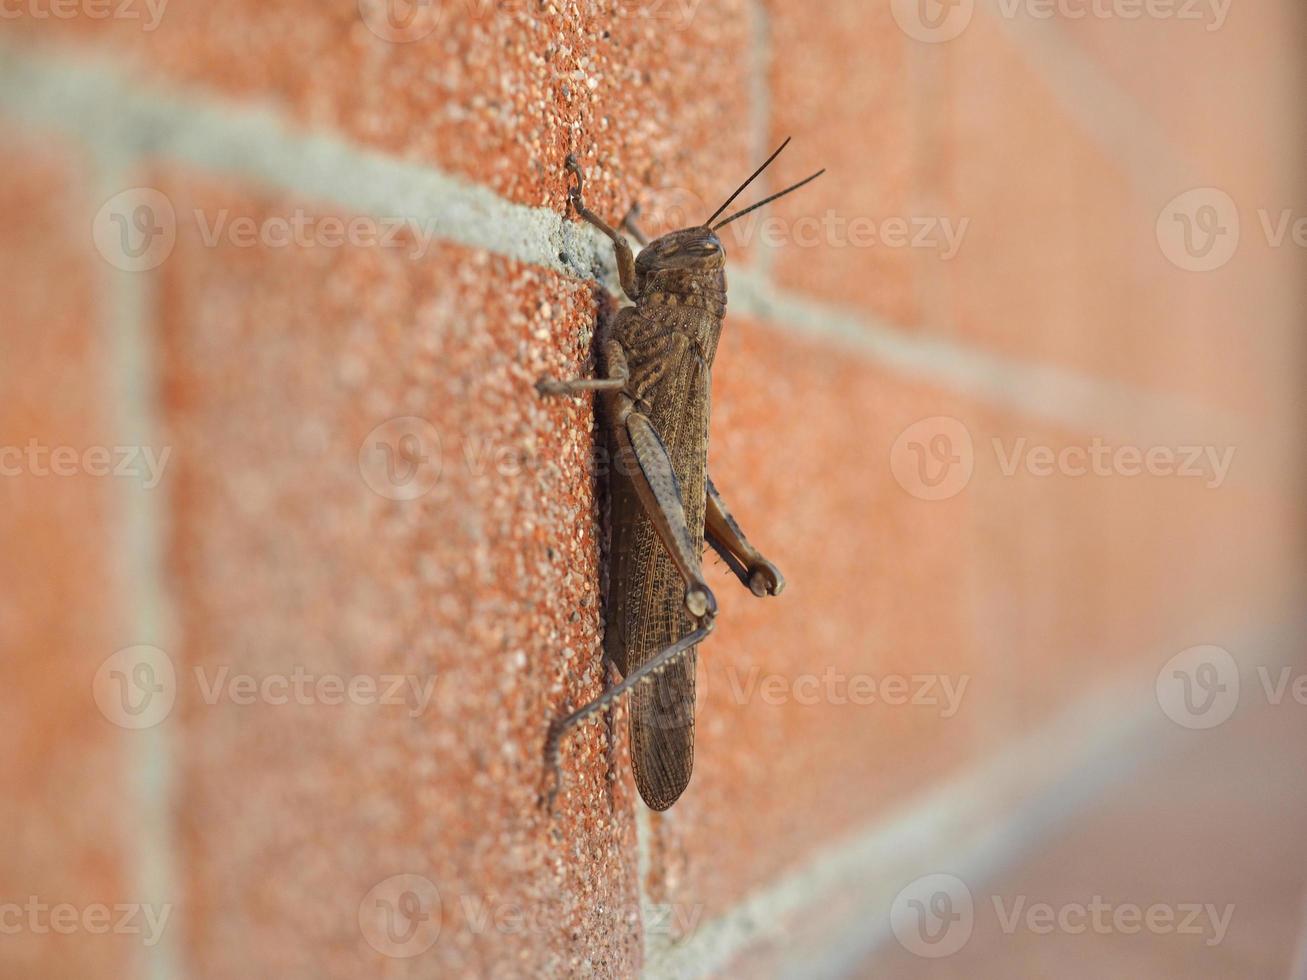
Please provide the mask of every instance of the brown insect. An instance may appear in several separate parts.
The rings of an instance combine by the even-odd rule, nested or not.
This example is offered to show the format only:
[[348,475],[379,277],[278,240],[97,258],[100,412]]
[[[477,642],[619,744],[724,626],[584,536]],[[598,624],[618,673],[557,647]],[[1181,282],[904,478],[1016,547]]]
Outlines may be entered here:
[[566,164],[577,180],[568,197],[579,216],[613,241],[621,287],[633,303],[601,326],[598,341],[603,377],[560,382],[543,379],[536,385],[541,394],[560,395],[599,392],[609,453],[610,540],[605,658],[623,677],[600,697],[552,725],[546,747],[546,773],[551,780],[550,803],[558,791],[558,751],[561,738],[576,725],[631,691],[631,746],[636,781],[644,801],[654,810],[665,810],[677,800],[690,781],[693,759],[696,647],[712,632],[718,606],[701,568],[704,543],[710,544],[735,574],[758,597],[779,595],[786,584],[779,570],[750,544],[729,512],[707,473],[711,370],[726,311],[725,253],[716,232],[731,222],[815,180],[823,171],[717,223],[712,224],[785,149],[789,139],[701,226],[673,232],[649,244],[628,216],[621,224],[645,247],[637,259],[625,237],[584,206],[584,175],[574,156]]

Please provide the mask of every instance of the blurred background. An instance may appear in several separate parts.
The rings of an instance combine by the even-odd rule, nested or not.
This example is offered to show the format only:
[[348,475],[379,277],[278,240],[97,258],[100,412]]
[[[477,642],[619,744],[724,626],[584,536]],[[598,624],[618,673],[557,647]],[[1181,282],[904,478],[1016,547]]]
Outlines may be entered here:
[[[268,0],[10,0],[0,12],[0,701],[0,975],[16,977],[441,976],[1286,977],[1307,971],[1303,817],[1307,804],[1307,677],[1302,628],[1303,11],[1288,0]],[[709,556],[720,626],[699,657],[695,777],[667,814],[648,812],[633,787],[624,709],[570,738],[556,807],[538,803],[548,723],[602,691],[603,495],[592,403],[538,398],[535,379],[588,373],[601,289],[615,290],[610,246],[567,214],[565,157],[586,167],[588,205],[615,224],[636,204],[652,234],[699,223],[787,136],[794,143],[742,200],[753,202],[824,166],[826,177],[724,229],[731,303],[714,370],[711,475],[751,538],[787,575],[785,595],[760,603]]]

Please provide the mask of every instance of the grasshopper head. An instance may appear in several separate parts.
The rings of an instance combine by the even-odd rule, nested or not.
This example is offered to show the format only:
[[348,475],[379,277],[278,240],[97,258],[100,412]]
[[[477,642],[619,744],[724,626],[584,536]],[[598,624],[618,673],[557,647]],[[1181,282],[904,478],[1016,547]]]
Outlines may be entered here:
[[[721,293],[716,302],[724,311],[725,253],[717,231],[734,221],[804,186],[821,175],[824,170],[751,206],[718,221],[721,216],[749,185],[776,159],[789,143],[788,138],[759,169],[754,172],[703,225],[670,233],[656,240],[643,250],[636,260],[637,281],[642,295],[662,296],[670,295],[681,301],[697,295],[700,299],[712,292]],[[704,305],[689,301],[686,305]]]
[[670,233],[652,242],[641,251],[636,261],[637,273],[642,277],[650,273],[668,270],[687,272],[716,273],[724,267],[725,254],[722,244],[713,230],[707,227],[696,227]]

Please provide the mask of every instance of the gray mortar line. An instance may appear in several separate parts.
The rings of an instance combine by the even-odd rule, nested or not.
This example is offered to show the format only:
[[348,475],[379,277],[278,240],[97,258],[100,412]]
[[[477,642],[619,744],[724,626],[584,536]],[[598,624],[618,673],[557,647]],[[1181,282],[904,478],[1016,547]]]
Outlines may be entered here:
[[[209,172],[229,173],[300,196],[331,201],[366,215],[419,221],[443,239],[578,278],[597,278],[616,290],[611,250],[602,236],[553,210],[510,203],[486,188],[421,163],[397,159],[329,135],[296,129],[267,109],[219,102],[199,91],[177,97],[140,84],[113,62],[19,53],[11,43],[0,43],[0,109],[33,127],[51,127],[91,143],[144,157],[164,157]],[[997,405],[1097,434],[1168,431],[1177,427],[1212,441],[1235,426],[1227,416],[1175,397],[1048,366],[1025,363],[938,338],[926,338],[862,314],[778,290],[749,270],[732,270],[731,309],[781,330],[854,352],[866,359]]]
[[[158,406],[159,376],[152,334],[156,305],[148,278],[100,264],[105,299],[100,316],[108,352],[114,432],[127,443],[155,447],[163,445]],[[143,730],[121,732],[126,748],[127,770],[123,777],[135,802],[131,828],[132,878],[144,904],[176,907],[183,904],[173,823],[175,750],[167,719]],[[116,489],[119,518],[110,542],[122,572],[126,630],[119,649],[138,644],[158,647],[172,658],[177,649],[176,621],[166,586],[165,553],[168,480],[149,490],[132,481]],[[141,975],[159,980],[181,977],[177,917],[172,915],[157,944],[141,951]],[[95,154],[95,192],[107,198],[118,191],[138,161],[115,147],[91,147]]]
[[[644,980],[686,980],[717,975],[755,944],[781,937],[779,956],[791,966],[777,975],[803,977],[844,976],[890,939],[890,907],[899,890],[923,874],[954,873],[973,887],[992,879],[1090,803],[1131,775],[1189,745],[1179,727],[1168,721],[1154,697],[1155,664],[1171,654],[1167,651],[1145,670],[1136,669],[1110,681],[998,755],[929,790],[868,827],[820,849],[805,865],[755,891],[724,915],[699,927],[697,931],[645,967]],[[816,949],[782,937],[795,916],[825,908],[838,915],[830,898],[851,895],[854,906],[843,915],[845,943]],[[1246,629],[1247,641],[1238,647],[1244,669],[1256,661],[1292,663],[1301,623]],[[977,827],[977,815],[997,815]]]

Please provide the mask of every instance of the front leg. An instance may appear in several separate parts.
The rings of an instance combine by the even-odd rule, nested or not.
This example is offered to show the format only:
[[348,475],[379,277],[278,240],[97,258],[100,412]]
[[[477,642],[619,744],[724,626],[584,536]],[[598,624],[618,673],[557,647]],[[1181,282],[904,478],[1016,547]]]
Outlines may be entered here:
[[612,228],[600,217],[586,207],[583,200],[584,186],[584,174],[575,156],[569,155],[566,162],[567,169],[576,176],[576,185],[569,190],[569,199],[579,216],[588,223],[594,226],[611,240],[614,246],[619,278],[623,290],[633,303],[639,300],[636,279],[634,254],[626,239],[616,230]]
[[705,540],[723,559],[744,585],[757,596],[777,596],[785,589],[785,580],[777,568],[762,555],[748,540],[727,508],[710,477],[707,481]]
[[535,385],[541,395],[565,396],[579,394],[587,391],[612,392],[623,390],[629,380],[629,370],[624,350],[616,340],[609,338],[601,344],[606,377],[594,379],[576,379],[564,381],[542,378]]

